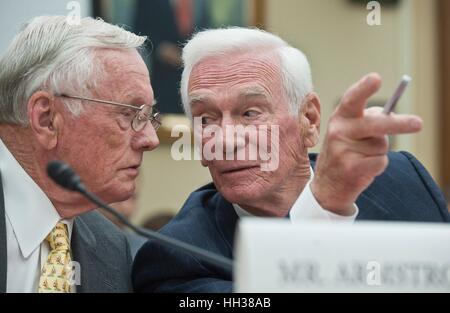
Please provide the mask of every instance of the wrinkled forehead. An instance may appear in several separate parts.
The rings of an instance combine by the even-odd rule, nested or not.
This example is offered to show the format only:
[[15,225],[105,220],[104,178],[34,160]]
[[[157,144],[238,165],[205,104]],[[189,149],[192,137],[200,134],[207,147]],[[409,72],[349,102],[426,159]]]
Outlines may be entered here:
[[113,49],[101,48],[95,50],[94,54],[97,62],[102,65],[107,72],[111,75],[120,75],[126,70],[135,72],[140,75],[147,76],[148,74],[148,70],[145,63],[143,59],[139,53],[136,49]]
[[188,89],[190,94],[200,89],[217,89],[215,90],[235,88],[236,86],[253,84],[260,87],[270,89],[275,87],[279,87],[281,80],[280,61],[278,55],[274,52],[265,52],[263,53],[254,52],[250,53],[234,53],[208,57],[203,59],[194,66],[190,75]]
[[98,89],[107,89],[109,93],[115,94],[116,93],[122,94],[127,93],[137,94],[142,98],[153,98],[153,92],[151,88],[149,73],[146,65],[139,53],[134,49],[124,50],[102,49],[96,52],[96,60],[101,71],[97,85]]

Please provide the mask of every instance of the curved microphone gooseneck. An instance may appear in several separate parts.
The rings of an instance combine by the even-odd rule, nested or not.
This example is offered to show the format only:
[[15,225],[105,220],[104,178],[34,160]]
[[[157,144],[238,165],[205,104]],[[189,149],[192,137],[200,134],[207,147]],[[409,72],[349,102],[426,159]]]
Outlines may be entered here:
[[78,174],[68,165],[60,161],[53,161],[48,164],[47,171],[50,178],[60,186],[68,190],[80,193],[92,202],[105,210],[114,216],[124,225],[128,227],[137,234],[149,239],[155,240],[168,247],[174,247],[186,253],[191,254],[204,261],[228,271],[232,271],[233,264],[232,260],[176,239],[164,235],[159,233],[141,228],[134,225],[130,222],[121,214],[104,202],[94,194],[88,191]]

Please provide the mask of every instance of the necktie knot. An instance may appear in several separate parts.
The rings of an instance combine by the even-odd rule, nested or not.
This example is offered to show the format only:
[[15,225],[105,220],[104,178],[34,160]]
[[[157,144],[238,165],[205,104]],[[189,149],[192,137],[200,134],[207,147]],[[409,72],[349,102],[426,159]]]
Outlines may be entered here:
[[58,223],[54,228],[49,234],[46,239],[49,242],[51,250],[69,250],[70,248],[69,238],[68,233],[67,225],[63,223]]

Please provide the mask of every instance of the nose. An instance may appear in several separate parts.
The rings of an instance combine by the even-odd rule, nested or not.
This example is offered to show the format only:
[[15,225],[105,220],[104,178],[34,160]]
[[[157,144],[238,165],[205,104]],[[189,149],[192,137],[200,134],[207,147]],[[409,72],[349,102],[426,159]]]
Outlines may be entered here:
[[155,129],[149,121],[144,128],[140,131],[135,133],[135,135],[132,141],[132,147],[134,150],[151,151],[158,147],[160,143]]
[[235,157],[239,150],[244,149],[246,145],[246,140],[240,136],[237,130],[235,121],[230,117],[224,117],[222,121],[222,126],[221,124],[222,132],[222,140],[224,147],[223,146],[224,155],[227,159]]

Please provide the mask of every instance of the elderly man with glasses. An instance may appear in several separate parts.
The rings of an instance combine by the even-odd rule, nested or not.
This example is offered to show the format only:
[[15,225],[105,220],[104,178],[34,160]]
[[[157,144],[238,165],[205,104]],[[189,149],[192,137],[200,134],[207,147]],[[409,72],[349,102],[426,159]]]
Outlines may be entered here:
[[130,281],[131,257],[126,237],[110,222],[94,210],[95,206],[79,195],[67,192],[52,182],[46,174],[47,164],[53,160],[63,160],[72,166],[80,175],[89,189],[109,203],[124,201],[132,196],[144,152],[154,149],[159,143],[155,130],[160,126],[160,115],[154,107],[155,102],[147,68],[138,51],[147,39],[99,20],[84,17],[79,25],[70,25],[64,16],[37,17],[24,26],[0,60],[0,292],[126,292],[132,289]]

